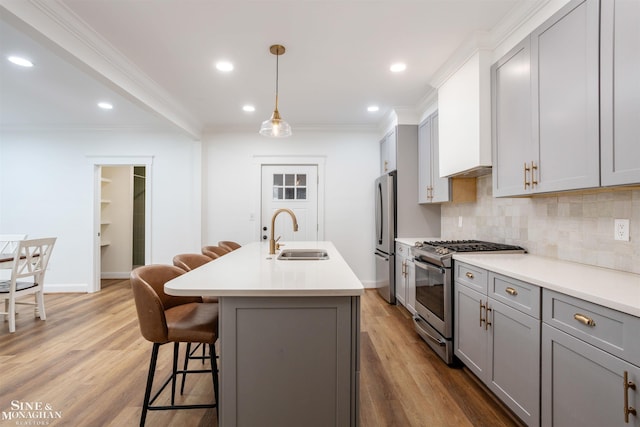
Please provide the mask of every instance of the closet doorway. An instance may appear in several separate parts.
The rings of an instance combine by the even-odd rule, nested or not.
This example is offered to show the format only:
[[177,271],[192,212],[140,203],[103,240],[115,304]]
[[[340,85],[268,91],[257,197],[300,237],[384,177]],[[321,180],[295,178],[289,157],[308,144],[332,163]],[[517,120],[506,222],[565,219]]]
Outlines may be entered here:
[[131,161],[124,163],[125,159],[102,159],[102,163],[94,158],[95,194],[95,202],[94,225],[95,229],[93,274],[94,282],[90,289],[91,293],[101,289],[100,279],[127,279],[132,269],[150,263],[150,170],[150,161]]

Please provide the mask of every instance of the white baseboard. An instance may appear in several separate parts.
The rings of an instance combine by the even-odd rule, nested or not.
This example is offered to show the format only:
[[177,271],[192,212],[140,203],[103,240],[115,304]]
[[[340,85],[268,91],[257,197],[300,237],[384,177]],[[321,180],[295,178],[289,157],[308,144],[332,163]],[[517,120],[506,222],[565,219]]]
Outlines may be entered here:
[[365,289],[374,289],[376,288],[376,284],[375,281],[362,281],[361,279],[361,282],[363,285]]
[[46,284],[45,282],[44,289],[44,293],[88,293],[88,284]]

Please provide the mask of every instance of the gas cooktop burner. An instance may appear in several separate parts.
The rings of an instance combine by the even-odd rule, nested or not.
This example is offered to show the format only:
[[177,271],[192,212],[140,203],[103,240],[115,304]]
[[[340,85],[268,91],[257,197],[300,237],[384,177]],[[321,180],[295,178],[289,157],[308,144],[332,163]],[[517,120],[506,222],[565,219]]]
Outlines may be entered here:
[[412,253],[416,258],[426,262],[430,262],[447,267],[451,267],[451,258],[454,253],[472,252],[493,253],[526,253],[525,249],[521,247],[512,245],[482,241],[474,240],[449,240],[447,241],[432,241],[416,242],[416,245],[412,249]]
[[474,252],[491,251],[520,250],[524,251],[524,249],[518,246],[475,240],[450,240],[448,241],[426,241],[421,244],[422,247],[444,248],[452,252]]

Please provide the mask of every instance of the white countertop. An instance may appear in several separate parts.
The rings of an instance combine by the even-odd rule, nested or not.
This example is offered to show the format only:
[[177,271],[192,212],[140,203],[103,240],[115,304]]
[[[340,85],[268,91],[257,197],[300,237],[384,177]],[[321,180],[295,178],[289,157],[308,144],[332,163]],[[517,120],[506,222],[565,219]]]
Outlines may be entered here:
[[268,255],[268,242],[257,242],[248,244],[166,283],[164,289],[167,294],[179,296],[241,296],[246,297],[257,296],[261,297],[276,296],[355,296],[364,294],[364,287],[332,243],[327,241],[314,242],[283,242],[282,249],[326,249],[330,258],[326,260],[276,260],[277,255]]
[[582,299],[629,314],[640,317],[640,275],[619,271],[549,258],[526,254],[470,254],[454,254],[453,259],[461,261],[498,273]]

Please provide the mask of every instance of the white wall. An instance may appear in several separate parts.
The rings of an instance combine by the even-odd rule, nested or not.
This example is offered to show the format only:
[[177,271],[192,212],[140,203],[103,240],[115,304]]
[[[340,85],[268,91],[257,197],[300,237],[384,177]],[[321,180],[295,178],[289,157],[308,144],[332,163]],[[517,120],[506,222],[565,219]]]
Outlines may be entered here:
[[170,263],[174,254],[198,249],[200,245],[201,207],[200,144],[178,134],[168,133],[147,133],[140,131],[49,131],[35,132],[3,130],[0,135],[0,233],[21,232],[33,237],[56,236],[58,240],[50,261],[45,287],[49,291],[63,290],[88,291],[92,283],[94,170],[89,156],[153,156],[151,170],[151,262],[156,263]]
[[379,139],[376,132],[353,131],[307,131],[294,129],[294,136],[284,139],[271,139],[263,137],[254,132],[233,132],[209,134],[203,139],[203,159],[204,191],[203,242],[216,245],[219,240],[232,240],[244,244],[259,239],[260,215],[259,203],[260,187],[259,163],[254,156],[287,156],[292,157],[323,156],[325,160],[325,176],[320,178],[325,183],[324,240],[332,240],[358,278],[367,286],[372,285],[374,278],[374,217],[373,212],[374,180],[379,174]]

